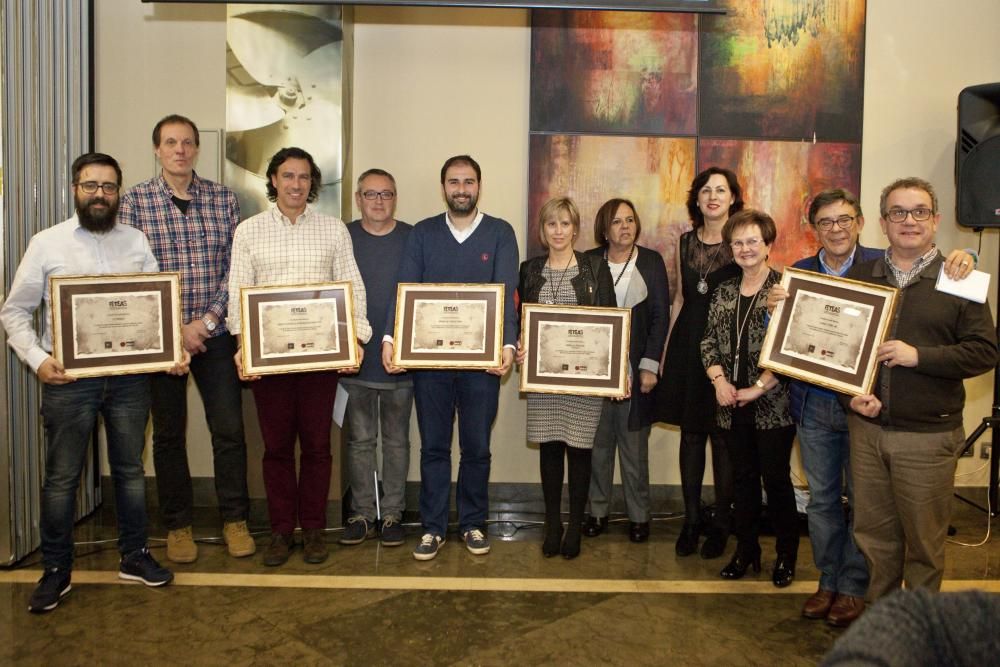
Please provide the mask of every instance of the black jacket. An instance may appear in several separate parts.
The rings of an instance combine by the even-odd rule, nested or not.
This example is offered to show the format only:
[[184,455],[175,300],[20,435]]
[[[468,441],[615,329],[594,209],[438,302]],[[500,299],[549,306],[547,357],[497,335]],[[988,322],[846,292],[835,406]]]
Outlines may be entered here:
[[[609,306],[614,307],[616,303],[613,284],[608,266],[600,257],[596,257],[579,252],[575,253],[580,272],[570,280],[576,294],[578,306]],[[520,263],[518,294],[521,303],[538,303],[541,291],[547,280],[541,274],[548,255],[542,255]]]

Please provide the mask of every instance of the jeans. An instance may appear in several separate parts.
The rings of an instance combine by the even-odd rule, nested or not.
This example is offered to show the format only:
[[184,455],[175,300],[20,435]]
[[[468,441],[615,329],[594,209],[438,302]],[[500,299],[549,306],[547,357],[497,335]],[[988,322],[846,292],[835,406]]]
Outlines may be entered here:
[[589,492],[590,515],[597,517],[608,517],[612,492],[615,455],[617,449],[621,470],[621,476],[627,514],[631,522],[644,523],[650,521],[650,505],[648,459],[648,438],[651,430],[649,426],[631,432],[628,427],[628,417],[630,409],[630,401],[614,401],[607,399],[604,403],[596,434],[592,456],[592,471]]
[[381,500],[381,516],[401,520],[405,504],[405,487],[409,466],[410,443],[409,438],[410,417],[413,405],[413,385],[401,385],[391,389],[381,389],[345,382],[349,396],[345,417],[347,429],[347,466],[352,498],[352,516],[362,516],[371,523],[376,519],[375,473],[377,468],[376,448],[380,425],[382,438],[382,480],[384,495]]
[[[331,442],[332,414],[338,377],[335,371],[267,375],[251,384],[265,448],[262,465],[263,477],[272,532],[288,536],[293,533],[297,525],[304,529],[324,529],[326,525],[326,509],[331,476]],[[296,439],[301,447],[297,471],[295,451]]]
[[482,371],[419,371],[414,374],[414,391],[421,442],[421,476],[420,509],[424,532],[444,537],[447,529],[450,491],[453,422],[457,411],[460,455],[456,494],[460,532],[476,528],[485,529],[488,508],[488,487],[491,461],[490,440],[492,425],[497,413],[500,378]]
[[[192,356],[190,368],[201,397],[212,441],[215,484],[220,514],[225,522],[245,521],[248,513],[247,467],[242,412],[242,396],[233,358],[236,348],[235,337],[227,334],[205,340],[206,351]],[[156,374],[151,377],[153,435],[153,454],[160,510],[168,531],[192,525],[193,492],[186,449],[187,397],[187,376]]]
[[804,470],[809,484],[810,496],[807,512],[810,540],[812,544],[815,564],[820,573],[819,585],[822,590],[863,598],[868,588],[868,569],[864,558],[854,541],[853,522],[845,514],[841,499],[845,489],[853,513],[854,503],[852,477],[850,473],[850,441],[846,414],[836,397],[809,391],[805,397],[798,433]]
[[77,491],[91,436],[99,414],[103,417],[107,439],[108,458],[114,486],[119,535],[118,548],[123,555],[144,547],[147,540],[147,522],[144,473],[142,455],[145,444],[145,427],[150,406],[149,374],[80,379],[67,385],[43,385],[41,410],[46,436],[45,478],[43,483],[40,526],[43,567],[71,569],[73,561],[73,531]]

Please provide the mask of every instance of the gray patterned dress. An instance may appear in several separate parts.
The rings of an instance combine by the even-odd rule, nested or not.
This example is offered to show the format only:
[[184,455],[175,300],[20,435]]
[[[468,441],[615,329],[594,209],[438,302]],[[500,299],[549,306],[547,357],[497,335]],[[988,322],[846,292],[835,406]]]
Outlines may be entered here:
[[[602,409],[604,399],[599,397],[551,394],[527,393],[527,440],[534,442],[562,441],[573,447],[591,449]],[[577,299],[571,281],[579,272],[579,266],[572,266],[565,270],[553,270],[546,266],[541,271],[546,281],[539,298],[560,305],[577,305]]]

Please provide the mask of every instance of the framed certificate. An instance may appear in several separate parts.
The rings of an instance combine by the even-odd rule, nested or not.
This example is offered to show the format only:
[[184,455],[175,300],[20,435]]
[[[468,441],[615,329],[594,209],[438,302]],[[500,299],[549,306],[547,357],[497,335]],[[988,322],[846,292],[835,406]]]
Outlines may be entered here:
[[791,268],[785,268],[781,282],[789,296],[775,308],[765,338],[759,360],[760,367],[845,394],[860,395],[870,393],[877,374],[877,347],[884,341],[894,312],[898,289]]
[[79,378],[166,371],[182,360],[179,273],[164,273],[108,274],[93,276],[50,276],[52,351],[53,357],[63,365],[68,375]]
[[620,397],[626,394],[629,379],[628,358],[631,310],[621,308],[557,306],[527,303],[522,306],[521,344],[527,350],[520,376],[520,391],[526,392],[572,394],[611,397]]
[[242,287],[240,303],[242,323],[241,348],[244,375],[257,375],[339,369],[358,366],[358,356],[353,311],[353,299],[350,281],[316,284]]
[[410,369],[484,369],[499,368],[502,364],[504,284],[462,284],[400,283],[397,288],[397,299],[395,316],[393,362],[397,366]]

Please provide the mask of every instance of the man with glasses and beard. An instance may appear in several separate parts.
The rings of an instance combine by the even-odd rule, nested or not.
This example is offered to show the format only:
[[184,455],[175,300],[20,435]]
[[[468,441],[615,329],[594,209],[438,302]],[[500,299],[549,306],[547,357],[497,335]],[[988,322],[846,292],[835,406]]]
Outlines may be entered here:
[[[485,372],[478,370],[423,370],[414,373],[414,392],[421,443],[421,486],[419,503],[423,530],[421,541],[412,553],[416,560],[432,560],[445,540],[449,510],[453,421],[458,413],[460,459],[456,496],[460,532],[468,552],[479,555],[489,553],[490,546],[486,533],[490,463],[490,432],[497,412],[500,378],[508,371],[513,360],[518,336],[518,317],[513,294],[519,279],[519,255],[514,231],[508,222],[482,213],[477,207],[481,181],[481,167],[468,154],[448,158],[441,170],[442,191],[448,211],[418,223],[409,235],[398,277],[399,283],[504,283],[505,289],[502,366]],[[382,348],[382,363],[390,374],[403,372],[392,363],[395,296],[388,312]]]
[[[88,153],[77,158],[72,165],[75,216],[34,236],[22,258],[0,316],[11,347],[43,383],[41,408],[47,445],[40,522],[43,575],[29,602],[29,611],[39,613],[53,610],[70,590],[76,493],[98,414],[104,418],[110,467],[114,484],[121,556],[119,578],[161,587],[173,579],[172,573],[159,565],[146,548],[145,480],[142,458],[150,399],[150,374],[139,374],[75,379],[51,354],[49,277],[55,275],[93,275],[158,271],[158,264],[143,233],[116,221],[122,175],[116,159],[102,153]],[[41,303],[43,307],[40,336],[33,327],[33,313]],[[170,371],[177,376],[187,372],[187,354],[184,361]]]

